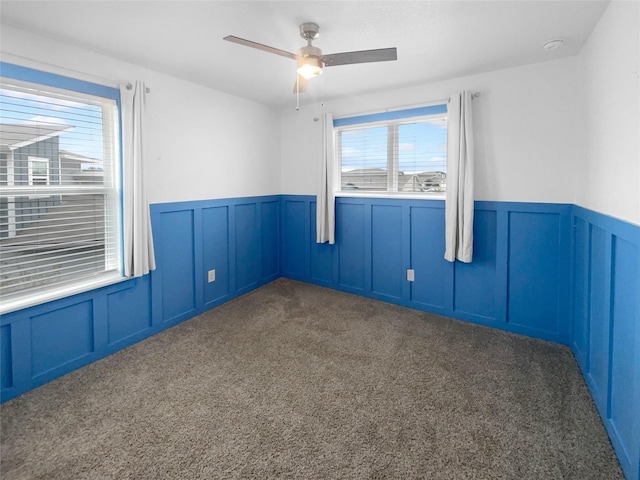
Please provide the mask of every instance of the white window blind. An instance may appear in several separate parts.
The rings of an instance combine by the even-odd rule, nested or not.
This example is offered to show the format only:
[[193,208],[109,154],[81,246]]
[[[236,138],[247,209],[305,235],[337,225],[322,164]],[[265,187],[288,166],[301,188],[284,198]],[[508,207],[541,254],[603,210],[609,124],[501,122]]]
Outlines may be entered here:
[[119,119],[116,99],[3,77],[0,81],[0,260],[1,264],[0,295],[3,301],[26,295],[36,296],[61,286],[95,280],[97,276],[121,271],[120,237]]
[[340,191],[387,192],[444,192],[446,188],[446,165],[447,119],[445,104],[334,120],[336,140],[337,177]]

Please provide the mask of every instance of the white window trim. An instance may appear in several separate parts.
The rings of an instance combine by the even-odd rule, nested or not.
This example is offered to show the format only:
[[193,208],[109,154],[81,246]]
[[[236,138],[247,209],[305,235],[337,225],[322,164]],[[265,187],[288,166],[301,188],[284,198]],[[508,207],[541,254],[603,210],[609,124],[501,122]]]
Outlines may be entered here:
[[14,297],[9,300],[4,300],[0,305],[0,315],[39,305],[44,303],[62,299],[77,294],[129,280],[118,271],[112,271],[110,272],[105,272],[93,278],[89,278],[81,284],[76,281],[68,284],[49,289],[45,292],[39,293],[28,293],[24,295]]
[[373,191],[362,191],[358,192],[344,191],[336,191],[334,196],[339,197],[374,198],[410,199],[431,200],[445,200],[446,196],[446,192],[424,192],[420,193],[408,192],[395,192]]

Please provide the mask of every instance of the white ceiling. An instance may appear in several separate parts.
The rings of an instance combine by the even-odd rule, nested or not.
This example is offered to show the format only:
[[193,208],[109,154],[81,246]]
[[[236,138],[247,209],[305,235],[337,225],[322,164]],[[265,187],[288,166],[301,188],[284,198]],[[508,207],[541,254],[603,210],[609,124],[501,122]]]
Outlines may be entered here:
[[[332,67],[312,81],[308,92],[301,97],[304,103],[441,80],[553,59],[577,54],[607,6],[608,1],[407,1],[56,1],[1,0],[1,22],[80,46],[213,88],[280,108],[290,107],[294,102],[295,61],[225,41],[221,37],[231,34],[292,52],[306,43],[299,37],[298,24],[312,20],[320,25],[320,38],[313,43],[327,53],[393,47],[398,48],[398,61]],[[542,49],[543,42],[558,37],[565,39],[563,48],[551,51]]]

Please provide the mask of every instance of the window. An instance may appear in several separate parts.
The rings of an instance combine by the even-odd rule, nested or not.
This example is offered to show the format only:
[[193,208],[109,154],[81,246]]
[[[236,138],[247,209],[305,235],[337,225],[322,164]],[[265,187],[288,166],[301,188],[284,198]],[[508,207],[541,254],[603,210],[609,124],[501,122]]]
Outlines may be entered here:
[[27,305],[55,298],[55,292],[121,276],[121,222],[118,90],[3,63],[0,84],[0,255],[2,270],[0,282],[1,311],[8,311],[7,304],[28,300]]
[[28,159],[28,183],[30,186],[47,185],[49,184],[49,159],[29,156]]
[[336,140],[337,171],[339,190],[344,191],[416,193],[444,192],[446,188],[446,158],[447,126],[446,105],[430,106],[333,120]]

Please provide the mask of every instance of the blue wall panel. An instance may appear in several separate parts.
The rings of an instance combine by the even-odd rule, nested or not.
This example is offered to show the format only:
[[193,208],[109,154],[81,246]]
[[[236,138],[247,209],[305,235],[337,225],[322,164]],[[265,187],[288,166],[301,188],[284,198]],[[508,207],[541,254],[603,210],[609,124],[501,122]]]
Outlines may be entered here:
[[573,207],[574,238],[573,242],[574,262],[573,308],[574,316],[573,349],[626,476],[630,480],[640,480],[640,227],[578,207]]
[[640,365],[638,352],[640,344],[640,324],[638,317],[638,307],[640,303],[640,247],[634,245],[628,241],[614,236],[612,249],[611,304],[611,321],[612,329],[610,366],[609,417],[618,436],[622,447],[630,463],[637,458],[640,451]]
[[316,201],[309,202],[310,214],[310,278],[314,281],[323,284],[332,284],[334,275],[334,254],[335,248],[327,243],[316,243],[317,234],[316,223]]
[[261,266],[261,261],[260,257],[261,251],[256,225],[258,212],[256,203],[250,203],[235,206],[235,243],[236,287],[238,290],[248,288],[258,283]]
[[229,269],[229,232],[228,228],[229,218],[229,206],[202,208],[203,271],[205,279],[209,270],[215,269],[215,281],[211,283],[204,279],[204,302],[208,305],[228,295],[230,290],[229,284],[230,280]]
[[279,237],[280,223],[280,200],[276,200],[268,202],[261,202],[261,232],[262,250],[261,254],[262,258],[262,273],[261,278],[272,277],[278,277],[280,270],[280,241]]
[[158,256],[159,272],[162,278],[162,284],[167,287],[163,289],[162,302],[163,321],[169,321],[181,316],[187,315],[194,311],[196,303],[194,252],[194,214],[193,210],[165,212],[161,215],[160,238],[153,240],[160,246],[156,254]]
[[509,265],[508,288],[508,321],[512,324],[535,330],[554,333],[559,333],[559,308],[560,220],[557,214],[531,212],[511,212],[509,220]]
[[365,290],[365,206],[361,204],[341,203],[337,205],[336,220],[337,240],[339,259],[339,284],[343,286],[356,290]]
[[574,249],[573,290],[573,343],[575,347],[576,358],[583,371],[588,371],[588,357],[587,352],[589,348],[589,271],[588,265],[589,253],[589,229],[585,221],[580,218],[574,218]]
[[285,220],[287,227],[284,233],[284,243],[283,248],[285,252],[283,269],[286,275],[296,278],[304,277],[305,271],[305,248],[306,244],[305,239],[305,216],[306,204],[302,201],[293,201],[285,200],[284,204]]
[[4,325],[0,327],[0,388],[5,389],[9,388],[13,386],[13,370],[12,359],[11,336],[11,325]]
[[135,279],[127,283],[127,287],[107,294],[108,342],[110,345],[126,339],[133,335],[138,334],[151,327],[150,292],[150,283],[149,276]]
[[90,354],[94,349],[93,320],[93,307],[91,301],[84,301],[79,303],[39,315],[31,317],[31,336],[32,376],[36,377],[63,366],[68,363]]
[[454,274],[454,310],[466,314],[480,317],[489,320],[497,320],[496,291],[497,216],[495,211],[476,209],[474,216],[474,239],[473,244],[474,254],[472,263],[456,262]]
[[411,300],[417,304],[433,307],[438,311],[443,311],[448,307],[447,294],[452,293],[452,264],[444,260],[445,242],[445,219],[443,206],[439,205],[433,207],[429,206],[424,207],[412,206],[410,210],[411,220],[411,241],[410,245],[411,257],[411,267],[415,272],[415,280],[411,285]]
[[609,320],[610,300],[609,296],[610,282],[610,236],[605,230],[592,225],[591,232],[590,267],[590,287],[589,302],[590,306],[589,323],[589,368],[588,372],[594,389],[594,401],[602,411],[606,410],[606,396],[608,387],[609,361]]
[[402,255],[403,251],[402,206],[372,205],[371,210],[371,240],[372,292],[397,299],[401,299],[403,291],[403,284],[405,280]]

